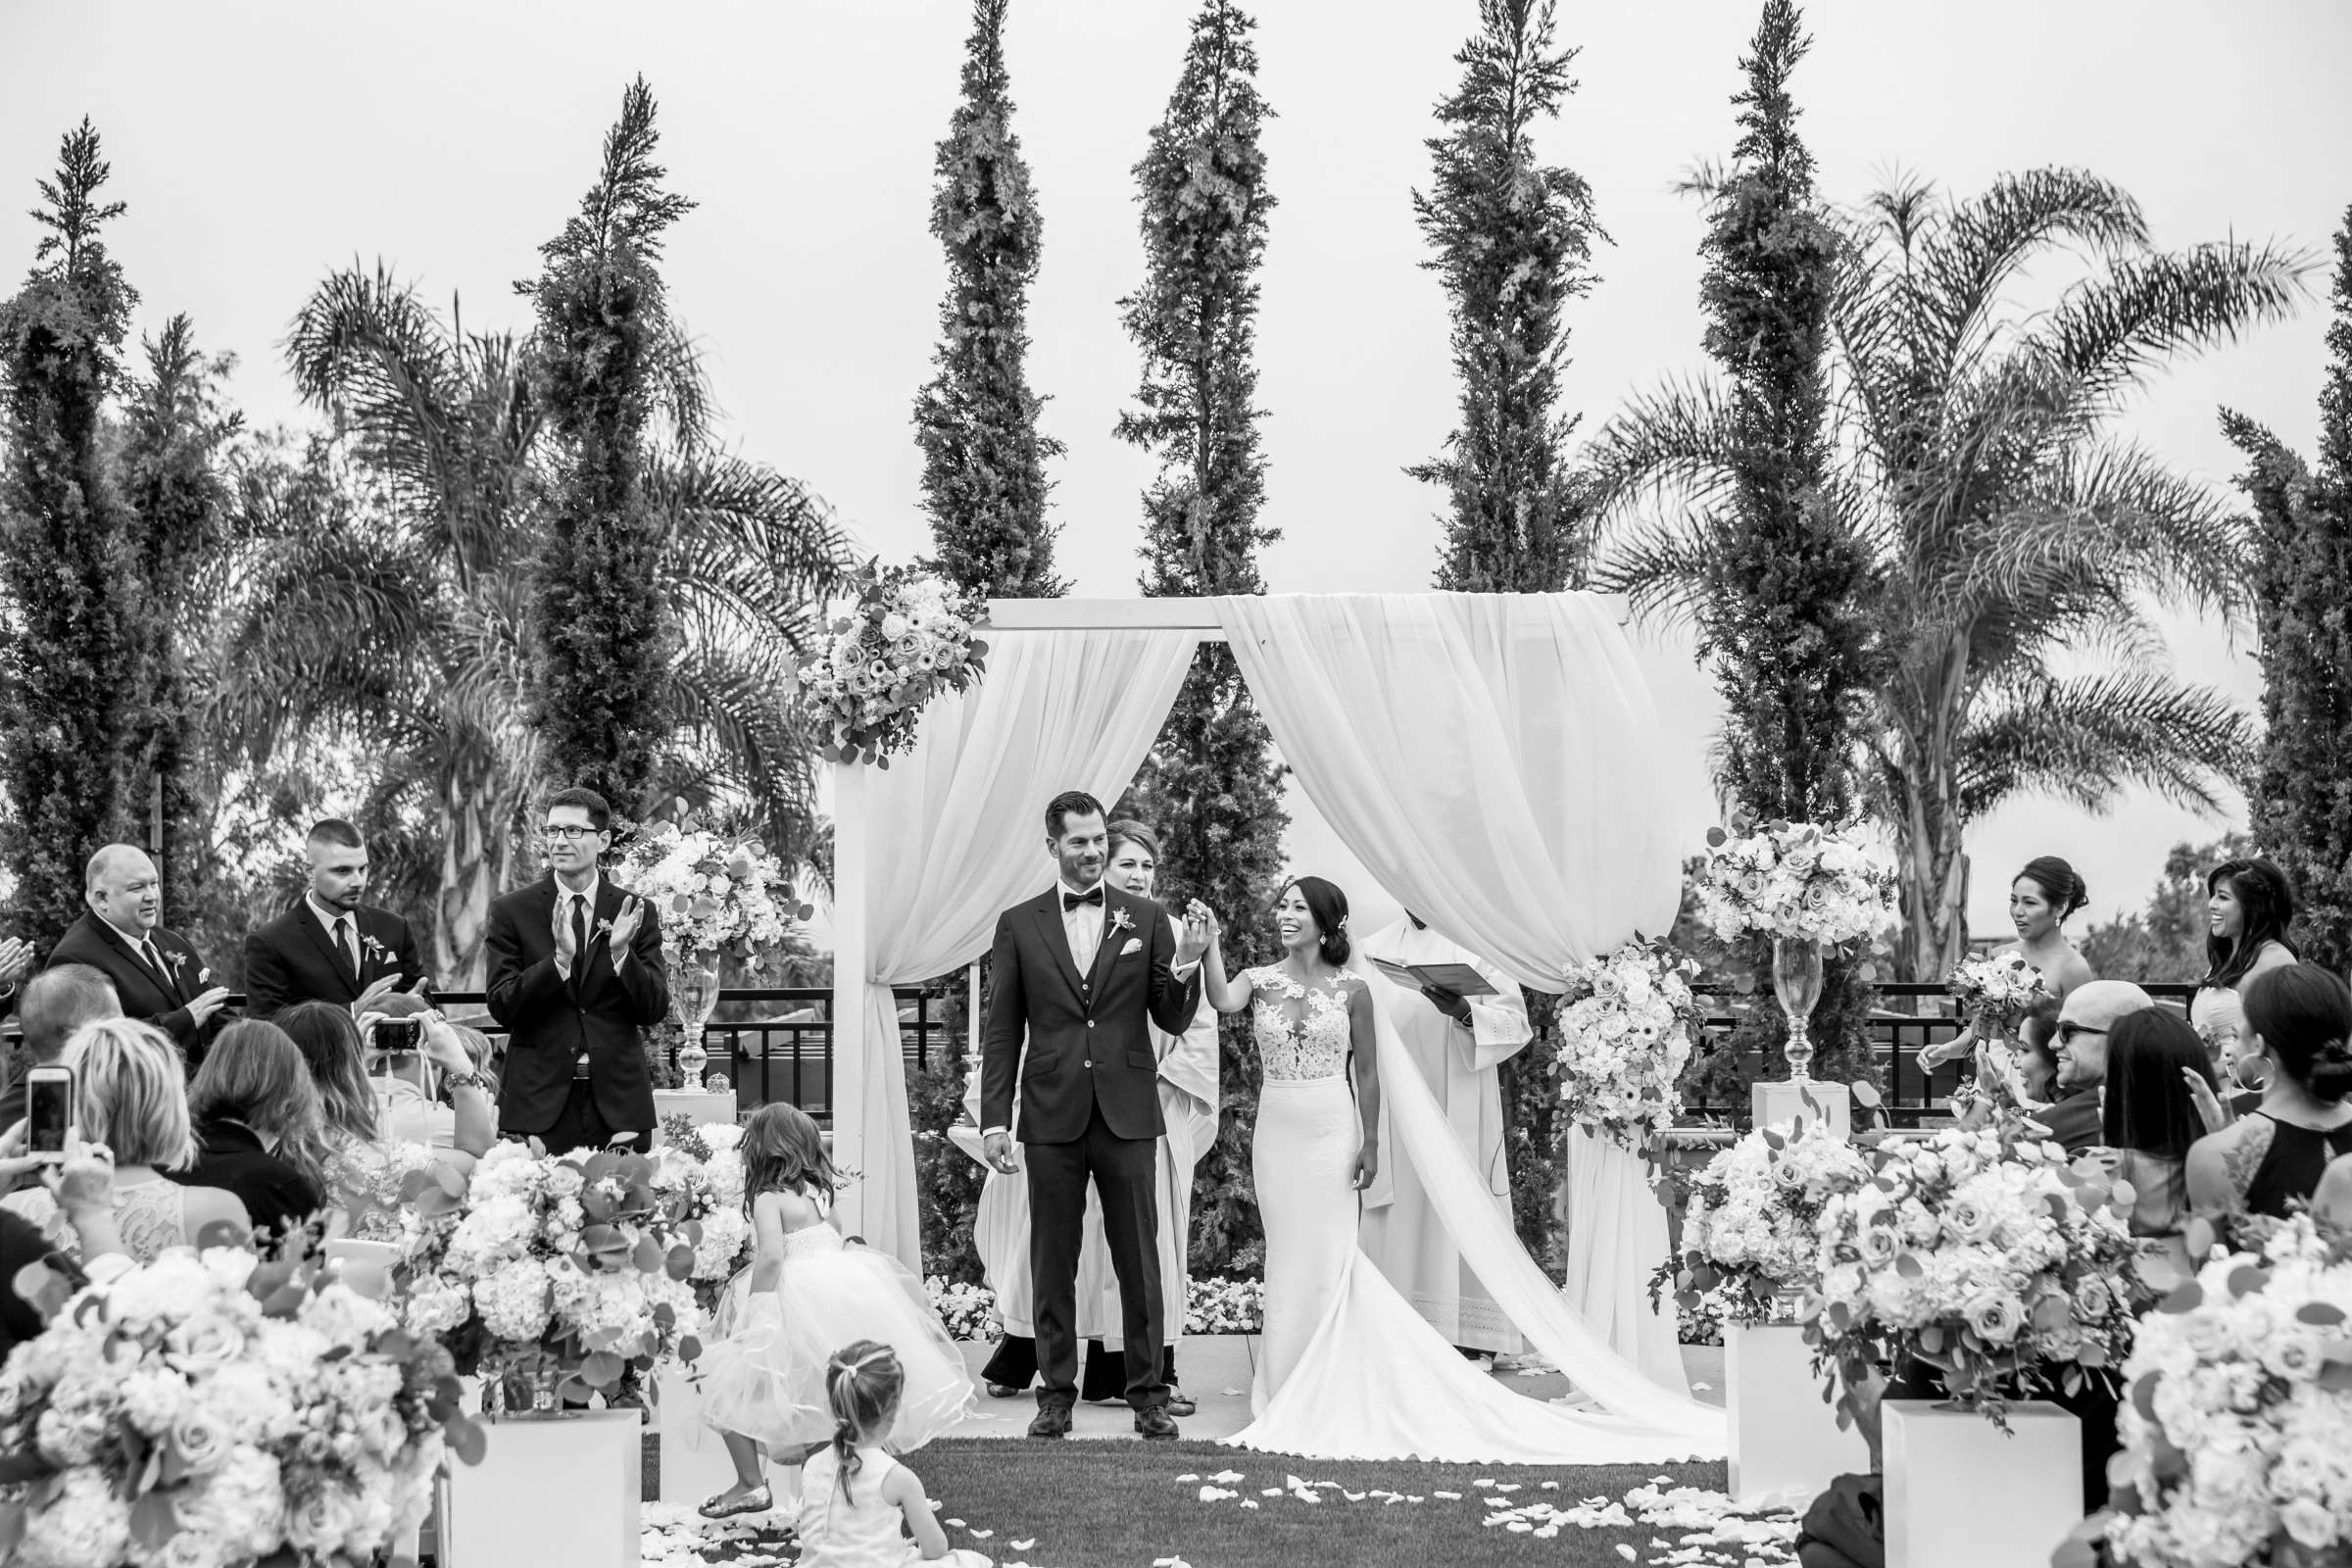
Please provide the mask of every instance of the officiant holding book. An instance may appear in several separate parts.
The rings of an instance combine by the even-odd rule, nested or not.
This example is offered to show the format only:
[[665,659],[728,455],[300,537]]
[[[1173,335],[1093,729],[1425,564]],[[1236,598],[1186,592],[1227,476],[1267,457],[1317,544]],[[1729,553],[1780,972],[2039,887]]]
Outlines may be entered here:
[[[1398,990],[1390,1008],[1398,1033],[1461,1143],[1486,1178],[1498,1209],[1508,1220],[1511,1210],[1498,1066],[1525,1048],[1533,1036],[1520,987],[1494,965],[1437,932],[1408,911],[1403,919],[1363,939],[1364,954]],[[1382,1181],[1367,1198],[1358,1240],[1363,1250],[1423,1318],[1463,1351],[1480,1355],[1513,1353],[1521,1348],[1518,1335],[1472,1272],[1463,1265],[1452,1238],[1433,1212],[1409,1159],[1385,1162]]]

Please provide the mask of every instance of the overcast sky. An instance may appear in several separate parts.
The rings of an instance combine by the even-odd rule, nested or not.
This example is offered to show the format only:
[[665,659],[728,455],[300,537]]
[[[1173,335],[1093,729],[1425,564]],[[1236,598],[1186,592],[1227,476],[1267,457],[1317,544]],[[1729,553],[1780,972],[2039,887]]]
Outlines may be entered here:
[[[526,321],[514,291],[587,186],[627,78],[642,71],[657,90],[671,183],[703,204],[675,229],[666,267],[675,308],[702,340],[734,444],[813,483],[891,560],[926,547],[908,405],[928,370],[944,267],[926,229],[934,146],[952,113],[968,10],[954,0],[798,0],[721,6],[408,0],[397,6],[0,1],[0,272],[30,262],[30,205],[64,128],[91,114],[129,210],[110,237],[142,300],[140,329],[185,310],[203,345],[241,357],[233,392],[259,423],[299,418],[276,355],[288,318],[329,268],[381,258],[481,325]],[[2352,7],[2335,0],[1973,0],[1808,6],[1816,46],[1795,83],[1826,196],[1853,201],[1899,168],[1973,193],[1997,172],[2058,163],[2089,168],[2134,193],[2164,246],[2240,235],[2324,248],[2352,197]],[[1259,340],[1271,520],[1284,534],[1261,563],[1271,591],[1415,591],[1431,586],[1440,497],[1399,470],[1438,450],[1455,413],[1444,297],[1427,271],[1407,193],[1426,178],[1430,109],[1457,77],[1450,56],[1476,22],[1472,0],[1270,0],[1256,8],[1275,193]],[[1130,171],[1173,82],[1192,7],[1179,0],[1015,0],[1007,46],[1022,138],[1047,219],[1030,372],[1069,455],[1054,467],[1061,569],[1085,595],[1132,595],[1145,460],[1109,437],[1138,370],[1114,305],[1141,275]],[[1566,401],[1593,430],[1628,392],[1699,369],[1699,213],[1671,187],[1695,161],[1728,151],[1738,64],[1757,4],[1563,6],[1582,86],[1543,149],[1586,176],[1610,236],[1592,294],[1574,310]],[[2311,449],[2326,318],[2316,305],[2300,320],[2177,369],[2132,412],[2131,427],[2184,470],[2220,485],[2235,468],[2214,411],[2234,406]],[[2100,818],[2042,800],[2011,805],[1972,833],[1977,930],[2002,925],[2007,871],[2036,853],[2068,854],[2086,875],[2096,915],[2140,903],[2170,842],[2222,826],[2133,796]],[[1675,807],[1696,839],[1711,811],[1697,758],[1715,715],[1687,653],[1667,643],[1649,661],[1689,784]],[[2251,700],[2255,670],[2217,626],[2177,627],[2180,664]],[[1361,916],[1390,909],[1297,797],[1293,860],[1356,886]]]

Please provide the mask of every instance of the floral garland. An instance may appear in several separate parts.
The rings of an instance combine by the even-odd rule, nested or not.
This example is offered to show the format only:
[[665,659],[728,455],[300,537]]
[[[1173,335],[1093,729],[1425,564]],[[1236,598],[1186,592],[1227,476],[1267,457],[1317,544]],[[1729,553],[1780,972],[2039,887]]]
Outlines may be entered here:
[[1557,1018],[1560,1040],[1553,1055],[1559,1071],[1559,1097],[1571,1120],[1639,1153],[1654,1134],[1673,1126],[1682,1109],[1678,1082],[1703,1028],[1703,1018],[1687,979],[1697,967],[1662,942],[1638,939],[1597,959],[1570,967]]
[[2352,1265],[2341,1243],[2324,1237],[2306,1214],[2275,1230],[2260,1252],[2217,1256],[2143,1320],[2124,1374],[2129,1393],[2120,1413],[2121,1455],[2112,1467],[2111,1511],[2088,1522],[2082,1536],[2105,1541],[2115,1562],[2150,1568],[2231,1568],[2243,1564],[2340,1563],[2352,1542]]
[[1693,881],[1699,915],[1726,941],[1750,933],[1836,945],[1873,934],[1889,918],[1893,906],[1894,871],[1876,853],[1851,836],[1813,824],[1775,821],[1752,827],[1736,820],[1731,833],[1719,827],[1708,831],[1708,851]]
[[115,1568],[280,1561],[364,1563],[396,1544],[423,1520],[447,1450],[478,1462],[483,1437],[463,1414],[452,1356],[430,1338],[402,1332],[394,1310],[375,1298],[383,1284],[380,1270],[330,1277],[305,1262],[260,1263],[252,1253],[222,1247],[202,1252],[179,1248],[72,1298],[38,1337],[21,1346],[0,1375],[0,1450],[9,1456],[0,1522],[6,1559],[19,1568]]
[[2127,1225],[2132,1195],[2129,1185],[2111,1181],[2093,1160],[2071,1164],[2058,1144],[2030,1141],[2007,1129],[1970,1132],[1954,1129],[1924,1140],[1881,1145],[1870,1181],[1828,1197],[1818,1222],[1820,1284],[1805,1305],[1806,1334],[1819,1359],[1836,1363],[1850,1393],[1867,1369],[1914,1355],[1943,1370],[1949,1395],[2003,1423],[2007,1399],[2034,1396],[2054,1386],[2079,1390],[2085,1377],[2119,1366],[2132,1346],[2132,1315],[2144,1292],[2136,1283],[2133,1243]]
[[[1183,1332],[1188,1335],[1255,1334],[1263,1331],[1263,1285],[1250,1279],[1195,1278],[1188,1280],[1187,1302]],[[993,1291],[982,1285],[952,1283],[937,1274],[926,1278],[926,1291],[953,1340],[991,1343],[1003,1337],[1004,1326]]]
[[705,1226],[688,1215],[689,1199],[656,1184],[654,1163],[644,1155],[602,1152],[551,1157],[503,1142],[484,1154],[468,1181],[443,1167],[407,1178],[405,1260],[399,1271],[405,1326],[415,1333],[440,1335],[456,1356],[459,1369],[539,1389],[559,1380],[571,1392],[612,1389],[627,1370],[648,1371],[661,1359],[695,1360],[702,1315],[690,1283]]
[[1682,1310],[1737,1324],[1757,1325],[1779,1317],[1787,1294],[1818,1291],[1820,1248],[1816,1226],[1832,1195],[1853,1192],[1871,1179],[1871,1163],[1861,1151],[1818,1121],[1807,1121],[1792,1134],[1770,1128],[1757,1128],[1719,1152],[1690,1181],[1682,1230],[1684,1256],[1661,1265],[1652,1284],[1653,1298],[1671,1284]]
[[937,692],[967,690],[983,672],[987,645],[972,634],[985,610],[978,598],[956,595],[938,577],[907,567],[883,568],[870,560],[855,579],[856,608],[830,625],[831,644],[825,655],[799,671],[804,699],[825,738],[821,753],[827,760],[858,760],[886,767],[890,756],[911,745],[922,707]]
[[701,825],[690,815],[681,823],[658,822],[640,829],[626,844],[612,871],[614,882],[650,901],[661,917],[663,939],[673,954],[727,954],[744,959],[784,945],[796,924],[810,919],[814,909],[801,901],[778,860],[756,838],[731,839]]

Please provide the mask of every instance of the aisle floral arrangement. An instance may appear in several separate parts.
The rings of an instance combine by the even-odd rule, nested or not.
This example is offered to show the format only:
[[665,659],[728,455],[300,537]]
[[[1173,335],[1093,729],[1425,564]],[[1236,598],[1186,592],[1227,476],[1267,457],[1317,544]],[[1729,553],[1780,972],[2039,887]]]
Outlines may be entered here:
[[1673,1126],[1682,1108],[1677,1083],[1703,1029],[1703,1018],[1687,979],[1697,967],[1661,941],[1636,940],[1599,958],[1569,968],[1557,1021],[1561,1041],[1555,1051],[1560,1100],[1571,1121],[1639,1153],[1653,1134]]
[[612,872],[615,883],[645,898],[658,910],[664,947],[678,955],[727,954],[744,959],[784,945],[796,924],[811,917],[813,909],[799,899],[792,881],[774,856],[754,837],[732,838],[703,826],[691,815],[683,823],[656,822],[639,829],[624,847]]
[[1827,1198],[1818,1224],[1820,1284],[1804,1307],[1808,1340],[1851,1389],[1868,1369],[1916,1357],[1942,1370],[1948,1394],[2003,1424],[2008,1400],[2080,1388],[2087,1376],[2111,1375],[2131,1348],[2132,1313],[2146,1293],[2133,1268],[2134,1248],[2127,1226],[2132,1192],[2088,1160],[2071,1164],[2058,1145],[2016,1138],[2005,1132],[1946,1130],[1928,1140],[1882,1144],[1869,1181]]
[[381,1299],[381,1271],[333,1278],[302,1262],[260,1263],[250,1251],[222,1248],[199,1253],[181,1248],[72,1298],[38,1337],[19,1347],[0,1375],[0,1451],[7,1455],[0,1499],[0,1557],[18,1568],[197,1568],[257,1562],[361,1563],[397,1544],[424,1519],[446,1451],[478,1462],[483,1435],[464,1415],[451,1355],[429,1337],[408,1333]]
[[2323,1236],[2304,1215],[2272,1231],[2261,1251],[2215,1257],[2143,1319],[2128,1361],[2109,1511],[2081,1533],[2105,1542],[2113,1562],[2146,1568],[2310,1568],[2352,1560],[2352,1283],[2345,1243]]
[[465,1374],[480,1373],[546,1405],[562,1392],[612,1391],[626,1370],[649,1371],[658,1361],[698,1357],[701,1315],[691,1282],[704,1230],[681,1190],[662,1187],[647,1156],[602,1152],[552,1157],[504,1142],[484,1155],[468,1181],[446,1171],[419,1172],[408,1179],[406,1260],[399,1270],[405,1325],[416,1333],[441,1335]]
[[1693,882],[1700,917],[1725,941],[1753,933],[1835,946],[1873,934],[1887,920],[1893,908],[1894,870],[1875,851],[1851,835],[1812,824],[1776,821],[1749,827],[1736,823],[1733,832],[1713,828],[1708,835],[1709,848]]
[[973,635],[986,608],[977,598],[956,595],[941,578],[906,567],[882,568],[874,560],[858,573],[855,608],[830,625],[831,643],[826,655],[799,672],[804,700],[825,737],[822,754],[827,760],[853,760],[887,767],[890,756],[911,745],[922,707],[939,691],[965,691],[983,672],[987,645]]
[[1682,1229],[1683,1256],[1661,1265],[1652,1283],[1653,1298],[1670,1285],[1683,1311],[1733,1324],[1759,1325],[1786,1316],[1788,1294],[1817,1292],[1820,1284],[1818,1223],[1832,1197],[1854,1192],[1872,1179],[1872,1165],[1863,1152],[1817,1121],[1807,1121],[1793,1133],[1759,1127],[1719,1152],[1690,1181]]
[[705,1316],[714,1313],[719,1296],[738,1271],[752,1261],[753,1231],[745,1200],[745,1169],[740,1151],[741,1125],[697,1123],[682,1114],[663,1119],[662,1144],[653,1153],[655,1187],[677,1198],[676,1219],[698,1231],[690,1279]]
[[[1191,1336],[1262,1333],[1264,1288],[1259,1280],[1221,1278],[1189,1279],[1184,1333]],[[951,1337],[959,1341],[994,1342],[1004,1335],[1004,1324],[998,1312],[995,1294],[985,1286],[948,1280],[934,1274],[926,1279],[926,1290]]]

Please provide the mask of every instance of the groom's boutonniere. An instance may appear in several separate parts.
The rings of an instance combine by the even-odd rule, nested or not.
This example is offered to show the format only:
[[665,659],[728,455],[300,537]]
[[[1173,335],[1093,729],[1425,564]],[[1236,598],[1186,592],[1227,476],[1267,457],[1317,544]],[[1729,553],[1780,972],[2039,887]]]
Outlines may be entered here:
[[1133,929],[1134,923],[1126,907],[1114,907],[1109,915],[1109,931],[1115,933]]

